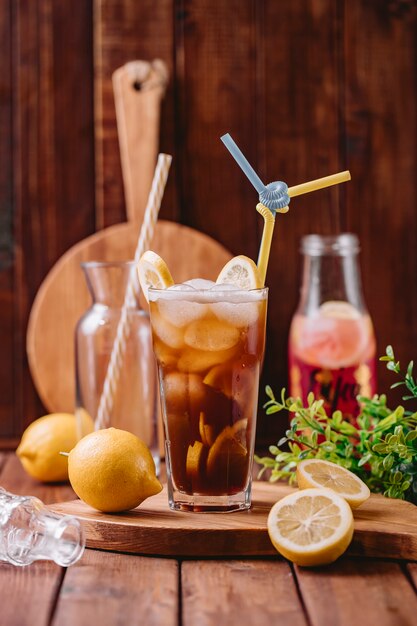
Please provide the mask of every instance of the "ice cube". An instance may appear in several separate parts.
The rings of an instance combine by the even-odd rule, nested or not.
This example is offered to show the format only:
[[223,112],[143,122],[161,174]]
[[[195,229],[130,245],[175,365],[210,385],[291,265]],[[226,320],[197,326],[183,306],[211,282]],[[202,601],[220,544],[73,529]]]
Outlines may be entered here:
[[185,281],[184,285],[191,286],[193,289],[198,290],[208,290],[215,286],[216,284],[215,282],[210,280],[199,278],[194,278],[196,279],[191,279],[187,281]]
[[243,302],[237,303],[221,302],[211,304],[211,309],[218,319],[240,328],[247,326],[249,326],[257,321],[259,314],[259,303],[255,302]]
[[184,291],[192,291],[193,289],[193,287],[185,283],[181,283],[179,284],[175,284],[169,287],[168,290],[171,291],[179,290]]
[[153,347],[156,358],[158,362],[162,367],[171,367],[175,366],[178,358],[176,353],[164,343],[154,334]]
[[195,321],[189,324],[184,333],[184,340],[187,345],[197,350],[212,351],[218,351],[230,349],[239,342],[240,333],[237,328],[221,321],[212,318],[208,318]]
[[184,345],[183,332],[176,326],[169,322],[167,318],[161,314],[157,309],[153,308],[152,310],[151,319],[152,327],[154,332],[163,343],[172,348],[177,349]]
[[165,375],[163,379],[163,386],[164,396],[167,412],[171,414],[182,414],[186,411],[188,379],[188,375],[180,372],[170,372]]
[[238,285],[229,283],[226,283],[222,284],[216,284],[212,287],[211,291],[241,291],[241,289]]
[[178,361],[177,368],[183,372],[200,373],[205,372],[215,365],[226,362],[236,354],[237,345],[227,350],[220,350],[216,352],[203,351],[190,348],[183,351]]
[[[162,298],[158,300],[158,307],[161,314],[165,319],[173,325],[179,328],[182,328],[191,322],[205,315],[208,310],[208,305],[203,303],[190,301],[185,298],[178,299]],[[189,291],[193,291],[191,287]]]

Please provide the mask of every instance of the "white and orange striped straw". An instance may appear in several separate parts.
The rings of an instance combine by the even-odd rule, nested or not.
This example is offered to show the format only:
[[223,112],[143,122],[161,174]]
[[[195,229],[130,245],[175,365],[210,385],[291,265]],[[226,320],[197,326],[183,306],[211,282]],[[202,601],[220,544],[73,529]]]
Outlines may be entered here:
[[[95,421],[95,430],[108,427],[110,423],[110,416],[113,408],[115,396],[126,350],[126,345],[130,332],[129,309],[134,307],[140,292],[140,288],[136,268],[135,268],[129,280],[118,326],[108,366]],[[171,155],[159,154],[146,209],[134,257],[136,265],[152,240],[165,188],[172,159]]]

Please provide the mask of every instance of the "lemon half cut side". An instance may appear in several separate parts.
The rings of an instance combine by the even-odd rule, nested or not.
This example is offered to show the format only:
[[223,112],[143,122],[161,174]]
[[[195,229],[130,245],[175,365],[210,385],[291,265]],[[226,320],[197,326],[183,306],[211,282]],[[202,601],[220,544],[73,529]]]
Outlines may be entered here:
[[314,566],[327,564],[333,562],[344,553],[352,540],[354,527],[352,510],[346,501],[340,496],[330,489],[318,489],[314,488],[294,492],[278,501],[272,508],[268,516],[267,525],[269,535],[272,543],[279,553],[289,560],[301,566]]
[[298,485],[300,489],[325,487],[333,490],[346,500],[352,508],[357,508],[370,497],[370,491],[367,485],[357,476],[349,470],[343,467],[329,461],[317,459],[307,459],[300,462],[297,466],[296,472]]

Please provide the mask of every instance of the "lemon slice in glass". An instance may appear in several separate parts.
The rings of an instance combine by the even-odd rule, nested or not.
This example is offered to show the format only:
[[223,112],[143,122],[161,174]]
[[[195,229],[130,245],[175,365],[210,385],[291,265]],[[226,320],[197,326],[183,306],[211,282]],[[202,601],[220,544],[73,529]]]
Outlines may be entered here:
[[367,485],[357,476],[349,470],[334,463],[328,461],[315,459],[301,461],[298,465],[296,473],[298,485],[300,489],[316,487],[323,487],[331,489],[336,492],[347,501],[352,508],[358,507],[370,497],[370,491]]
[[140,284],[146,299],[148,302],[148,291],[149,287],[164,289],[169,287],[174,284],[171,274],[167,265],[161,257],[152,251],[146,251],[142,256],[138,264],[137,270]]
[[203,465],[204,455],[204,446],[202,442],[196,440],[193,445],[189,445],[187,453],[186,462],[186,472],[188,477],[195,480],[201,475]]
[[239,255],[231,259],[223,268],[217,277],[216,284],[232,285],[236,286],[240,289],[245,290],[255,289],[264,287],[257,267],[253,260],[243,255]]
[[272,508],[268,516],[267,525],[269,535],[272,543],[279,553],[291,561],[302,566],[315,566],[331,563],[344,553],[352,539],[354,527],[352,510],[346,501],[340,496],[330,489],[317,489],[313,488],[294,492],[278,501]]
[[319,307],[319,312],[322,316],[339,319],[357,319],[361,317],[360,312],[351,304],[345,301],[326,301]]
[[248,453],[246,441],[247,419],[241,419],[232,426],[225,427],[217,437],[210,449],[207,460],[207,471],[209,476],[224,476],[228,475],[235,479],[244,475],[247,469]]

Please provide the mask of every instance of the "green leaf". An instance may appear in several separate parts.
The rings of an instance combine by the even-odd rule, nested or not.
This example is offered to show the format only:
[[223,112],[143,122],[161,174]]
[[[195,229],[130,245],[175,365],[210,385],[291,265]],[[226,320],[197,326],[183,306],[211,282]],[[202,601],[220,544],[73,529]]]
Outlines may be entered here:
[[401,386],[405,385],[405,381],[399,381],[395,383],[390,386],[391,389],[394,389],[400,386]]
[[387,455],[383,460],[383,466],[385,470],[390,470],[392,467],[394,463],[394,457],[393,459],[392,455]]
[[266,395],[272,400],[275,400],[274,394],[270,386],[268,385],[266,385],[265,390]]
[[399,483],[402,481],[403,476],[402,472],[398,471],[396,471],[393,476],[392,478],[393,482],[398,484]]
[[372,458],[372,454],[370,453],[363,455],[360,459],[358,463],[358,466],[361,467],[367,463]]
[[[265,412],[275,413],[284,409],[291,409],[291,424],[276,445],[270,447],[271,456],[261,457],[256,456],[255,460],[261,465],[260,474],[268,469],[269,481],[284,480],[292,484],[296,481],[295,469],[299,461],[306,459],[323,458],[350,469],[366,482],[372,491],[395,497],[417,502],[417,412],[405,411],[403,406],[397,406],[394,411],[387,407],[386,394],[375,395],[371,398],[358,397],[361,407],[356,427],[344,420],[341,411],[336,411],[328,418],[322,400],[316,400],[311,393],[306,404],[299,398],[286,398],[284,388],[280,392],[280,403],[276,399],[270,386],[264,388],[269,399],[265,404]],[[412,368],[409,363],[405,379],[395,383],[395,388],[405,384],[411,395],[406,397],[417,397],[417,384],[412,377]],[[385,358],[391,369],[403,379],[399,363],[395,361],[393,349]],[[288,443],[288,451],[280,449]]]
[[280,409],[278,406],[274,405],[275,406],[271,406],[266,409],[266,415],[269,415],[274,414],[280,411]]
[[393,345],[387,345],[386,348],[386,354],[389,358],[394,359],[394,352],[392,346]]

